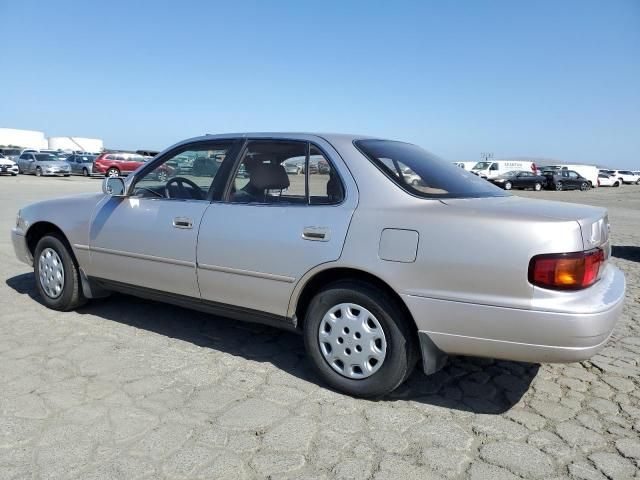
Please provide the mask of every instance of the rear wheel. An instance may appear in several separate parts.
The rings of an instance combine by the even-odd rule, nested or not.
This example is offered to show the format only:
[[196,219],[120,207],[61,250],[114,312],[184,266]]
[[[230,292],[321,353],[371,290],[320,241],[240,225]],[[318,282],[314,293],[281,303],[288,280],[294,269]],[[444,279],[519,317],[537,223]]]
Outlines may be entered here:
[[613,185],[614,187],[618,187],[620,186],[620,182],[616,181]]
[[87,168],[83,168],[83,172],[82,172],[84,177],[88,177],[89,175],[89,173]]
[[119,177],[120,175],[120,171],[116,168],[112,167],[108,169],[106,175],[108,177]]
[[168,178],[168,175],[166,171],[162,170],[163,171],[158,172],[157,177],[158,175],[158,180],[162,182],[166,182]]
[[534,190],[536,191],[540,191],[542,188],[542,184],[538,182],[537,181],[534,185]]
[[580,186],[580,190],[582,191],[586,191],[589,190],[589,184],[586,182],[582,182]]
[[563,186],[562,182],[557,182],[556,181],[555,186],[556,191],[561,191],[563,190]]
[[504,188],[506,190],[511,190],[512,188],[512,183],[508,181],[506,183],[505,181]]
[[81,288],[79,271],[77,263],[63,239],[52,233],[43,237],[36,246],[34,257],[34,271],[36,278],[36,285],[39,293],[45,305],[53,310],[66,311],[79,307],[86,302]]
[[369,398],[382,396],[396,389],[410,374],[417,360],[417,346],[409,319],[405,318],[396,302],[383,291],[369,284],[353,281],[340,281],[326,287],[313,298],[307,311],[304,324],[304,338],[306,350],[315,369],[328,384],[335,389],[354,396]]

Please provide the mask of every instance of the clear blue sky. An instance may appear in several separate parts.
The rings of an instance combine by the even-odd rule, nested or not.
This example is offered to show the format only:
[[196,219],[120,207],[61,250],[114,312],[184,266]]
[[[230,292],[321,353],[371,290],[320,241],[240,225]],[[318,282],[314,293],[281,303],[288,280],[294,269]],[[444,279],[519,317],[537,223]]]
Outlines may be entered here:
[[360,1],[245,1],[219,2],[175,1],[58,1],[0,0],[0,59],[0,126],[41,130],[50,135],[72,135],[104,138],[107,147],[160,149],[186,137],[215,132],[277,130],[355,132],[412,141],[450,160],[478,160],[480,152],[493,151],[496,157],[531,156],[607,164],[622,168],[640,168],[640,1],[428,1],[408,2]]

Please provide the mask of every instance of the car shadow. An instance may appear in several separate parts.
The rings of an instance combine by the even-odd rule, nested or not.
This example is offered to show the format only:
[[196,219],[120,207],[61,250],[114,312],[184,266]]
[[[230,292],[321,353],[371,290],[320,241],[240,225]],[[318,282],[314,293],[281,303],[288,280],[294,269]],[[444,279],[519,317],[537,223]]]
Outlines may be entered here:
[[[259,362],[267,362],[288,373],[309,382],[326,387],[314,371],[306,358],[302,337],[294,333],[280,330],[263,325],[240,322],[179,307],[121,294],[114,294],[107,298],[92,301],[77,310],[79,314],[91,315],[161,335]],[[444,368],[433,375],[425,376],[420,369],[420,363],[406,382],[381,401],[411,401],[470,412],[489,414],[499,414],[508,410],[517,403],[528,390],[539,369],[539,364],[534,364],[470,357],[450,357]],[[8,278],[5,283],[13,290],[42,304],[36,289],[33,273],[27,273]]]
[[640,262],[640,246],[612,246],[611,255],[614,257],[636,262]]

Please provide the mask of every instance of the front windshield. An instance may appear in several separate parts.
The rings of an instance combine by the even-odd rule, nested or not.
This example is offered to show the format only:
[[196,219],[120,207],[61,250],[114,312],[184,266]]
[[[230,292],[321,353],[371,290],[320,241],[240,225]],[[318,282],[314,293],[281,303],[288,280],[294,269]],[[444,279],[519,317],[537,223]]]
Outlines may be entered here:
[[478,162],[473,168],[473,170],[485,170],[489,168],[493,162]]
[[[510,196],[506,192],[483,179],[435,156],[415,145],[396,141],[378,140],[360,140],[353,143],[358,149],[395,183],[411,194],[428,198],[470,198],[477,197]],[[404,173],[407,169],[412,172],[411,178]]]

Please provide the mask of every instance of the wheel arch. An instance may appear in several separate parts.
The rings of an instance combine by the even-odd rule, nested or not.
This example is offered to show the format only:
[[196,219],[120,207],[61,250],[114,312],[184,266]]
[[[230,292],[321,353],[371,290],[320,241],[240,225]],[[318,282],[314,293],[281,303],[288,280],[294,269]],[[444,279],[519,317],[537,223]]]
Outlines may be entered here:
[[39,221],[32,224],[27,231],[25,236],[28,249],[32,256],[34,256],[36,247],[41,238],[49,234],[54,233],[60,237],[65,244],[72,256],[75,258],[75,254],[67,237],[61,229],[56,225],[47,221]]
[[290,313],[295,315],[297,328],[302,329],[307,309],[314,295],[325,286],[331,283],[342,280],[353,280],[372,285],[382,290],[386,293],[395,301],[402,312],[415,328],[417,339],[417,325],[409,309],[398,293],[385,281],[376,275],[366,271],[351,267],[337,266],[332,266],[313,273],[309,278],[302,280],[301,284],[294,293],[290,307]]

